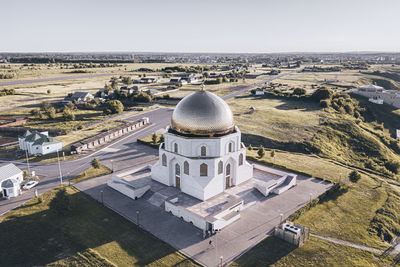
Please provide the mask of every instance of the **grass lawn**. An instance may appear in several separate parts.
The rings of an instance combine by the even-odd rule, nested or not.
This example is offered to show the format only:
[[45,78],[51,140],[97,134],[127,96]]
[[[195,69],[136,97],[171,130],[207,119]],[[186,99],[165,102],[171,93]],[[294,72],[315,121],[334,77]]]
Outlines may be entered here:
[[230,266],[234,267],[239,266],[393,266],[394,262],[389,258],[379,258],[373,253],[345,246],[335,244],[322,240],[311,237],[309,241],[307,241],[303,247],[298,248],[276,237],[270,236],[256,246],[234,262]]
[[58,187],[40,196],[41,201],[34,199],[4,216],[0,217],[0,257],[2,266],[41,266],[45,265],[60,266],[142,266],[146,265],[155,266],[193,266],[194,264],[184,256],[168,245],[139,229],[132,223],[107,208],[103,207],[90,197],[72,187],[65,187],[67,196],[70,201],[71,210],[65,215],[58,215],[55,211],[54,205],[51,204],[61,187]]
[[[317,205],[299,217],[296,222],[310,228],[311,232],[324,236],[331,237],[382,249],[388,248],[389,244],[384,242],[374,233],[370,233],[370,226],[377,210],[383,206],[387,198],[387,188],[378,186],[378,182],[370,177],[363,174],[362,179],[355,184],[351,183],[347,180],[347,185],[349,185],[349,190],[334,200],[326,201]],[[308,173],[314,177],[318,177],[335,182],[340,181],[340,174],[342,174],[342,183],[346,172],[345,167],[334,163],[326,159],[311,156],[278,151],[275,152],[275,159],[271,158],[269,150],[262,159],[257,161],[281,165],[287,168],[301,172]],[[257,157],[256,150],[247,151],[247,155],[252,159]],[[349,174],[351,170],[349,169],[347,173]]]
[[71,182],[75,183],[79,182],[96,177],[106,175],[112,173],[112,170],[105,166],[101,164],[100,163],[100,168],[95,168],[92,166],[86,170],[80,173],[75,177],[72,180],[71,178]]

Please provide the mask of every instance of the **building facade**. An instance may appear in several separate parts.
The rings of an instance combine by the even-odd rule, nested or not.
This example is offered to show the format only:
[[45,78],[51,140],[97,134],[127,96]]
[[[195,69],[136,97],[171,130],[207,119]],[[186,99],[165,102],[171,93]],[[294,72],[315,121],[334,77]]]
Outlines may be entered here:
[[26,150],[29,155],[34,155],[38,154],[43,155],[56,152],[58,151],[62,151],[62,142],[52,137],[48,137],[48,132],[44,132],[32,131],[27,130],[24,135],[19,137],[19,145],[21,150]]

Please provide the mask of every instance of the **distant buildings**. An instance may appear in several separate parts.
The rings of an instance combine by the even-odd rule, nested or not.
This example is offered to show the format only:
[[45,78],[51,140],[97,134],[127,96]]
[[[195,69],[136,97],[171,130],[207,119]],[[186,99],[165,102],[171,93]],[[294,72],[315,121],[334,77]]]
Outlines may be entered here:
[[371,85],[366,85],[358,87],[357,89],[353,90],[353,93],[364,96],[370,99],[369,100],[369,101],[377,104],[383,104],[383,103],[391,105],[397,108],[400,108],[400,95],[399,91],[395,90],[385,90],[383,87],[370,84]]
[[23,136],[18,137],[19,141],[19,145],[21,150],[26,150],[29,155],[34,155],[38,154],[43,155],[59,151],[62,151],[62,142],[52,137],[48,137],[48,132],[44,132],[32,131],[27,130]]
[[23,180],[23,174],[22,170],[15,166],[15,165],[11,163],[0,167],[0,189],[2,193],[3,197],[15,197],[19,195],[21,190],[21,184]]
[[156,83],[158,80],[156,78],[150,77],[144,77],[140,79],[139,82],[142,83]]

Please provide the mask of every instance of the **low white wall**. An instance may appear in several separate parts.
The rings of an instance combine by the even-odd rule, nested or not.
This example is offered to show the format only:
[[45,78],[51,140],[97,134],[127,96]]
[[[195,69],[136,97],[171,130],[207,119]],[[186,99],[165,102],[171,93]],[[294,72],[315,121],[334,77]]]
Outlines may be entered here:
[[178,207],[167,201],[165,203],[165,211],[170,212],[175,216],[179,218],[183,217],[183,220],[189,223],[191,222],[195,226],[203,230],[207,230],[206,225],[207,227],[207,223],[205,219],[179,207]]
[[150,186],[148,185],[145,186],[140,188],[134,188],[130,186],[127,182],[119,179],[114,179],[112,180],[107,182],[108,186],[132,199],[140,198],[142,195],[150,189]]

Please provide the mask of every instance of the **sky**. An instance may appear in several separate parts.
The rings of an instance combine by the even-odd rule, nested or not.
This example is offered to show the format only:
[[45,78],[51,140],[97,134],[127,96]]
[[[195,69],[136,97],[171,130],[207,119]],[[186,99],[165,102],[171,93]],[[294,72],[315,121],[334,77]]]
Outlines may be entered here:
[[400,52],[400,0],[238,0],[147,0],[143,1],[131,0],[68,0],[0,0],[1,17],[0,52],[220,52],[233,53],[318,52],[379,51]]

